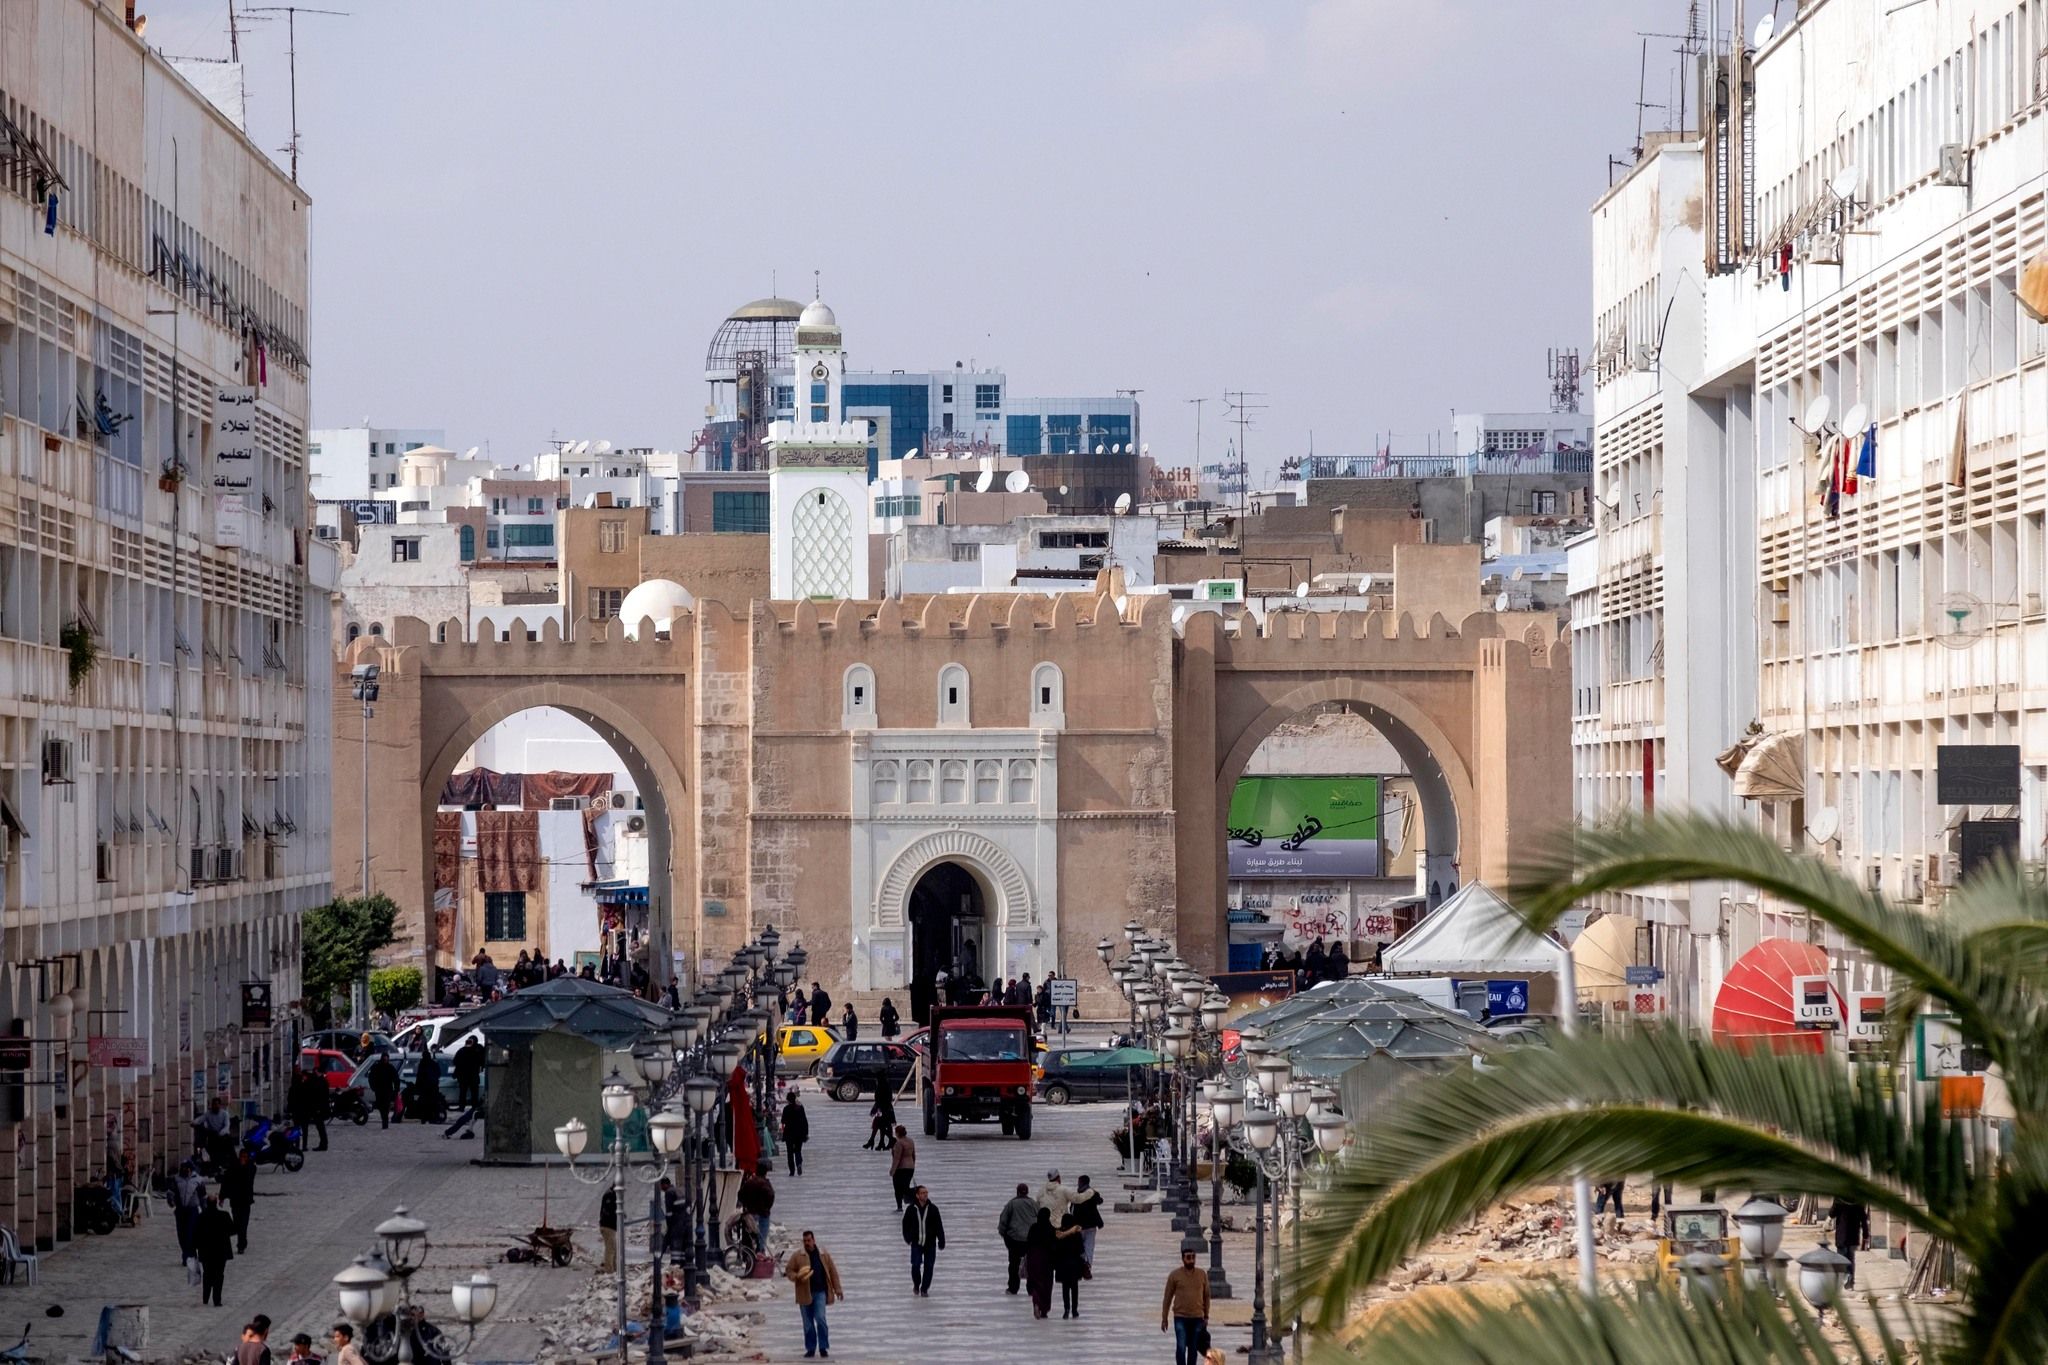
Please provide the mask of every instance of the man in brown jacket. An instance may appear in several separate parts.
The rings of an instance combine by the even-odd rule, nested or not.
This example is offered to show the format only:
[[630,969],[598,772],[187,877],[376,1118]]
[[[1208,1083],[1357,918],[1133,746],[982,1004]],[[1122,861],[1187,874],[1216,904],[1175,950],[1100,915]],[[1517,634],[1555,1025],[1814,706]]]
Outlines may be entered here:
[[890,1166],[893,1182],[896,1209],[899,1214],[912,1199],[916,1153],[915,1145],[903,1125],[897,1125],[890,1151],[891,1161]]
[[[793,1284],[805,1335],[805,1357],[830,1358],[826,1311],[829,1303],[843,1300],[843,1293],[835,1265],[831,1257],[819,1247],[812,1230],[802,1232],[802,1247],[792,1254],[784,1273]],[[1206,1305],[1206,1278],[1204,1284]]]
[[1206,1322],[1210,1307],[1210,1291],[1206,1271],[1196,1266],[1196,1252],[1183,1249],[1181,1257],[1181,1265],[1167,1276],[1162,1305],[1162,1332],[1169,1330],[1169,1317],[1175,1338],[1176,1365],[1202,1365],[1201,1348],[1196,1344]]

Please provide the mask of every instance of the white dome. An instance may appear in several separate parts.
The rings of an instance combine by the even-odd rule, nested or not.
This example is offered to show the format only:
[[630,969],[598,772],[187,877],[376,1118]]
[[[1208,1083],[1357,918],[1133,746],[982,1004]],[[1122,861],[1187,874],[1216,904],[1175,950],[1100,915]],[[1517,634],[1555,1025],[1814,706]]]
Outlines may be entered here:
[[799,326],[806,328],[825,328],[836,327],[836,318],[832,309],[820,300],[815,300],[804,308],[799,318]]
[[673,617],[694,610],[695,598],[687,589],[672,580],[655,579],[643,582],[627,593],[621,603],[618,614],[624,625],[626,639],[638,639],[642,619],[651,619],[658,634],[671,632]]

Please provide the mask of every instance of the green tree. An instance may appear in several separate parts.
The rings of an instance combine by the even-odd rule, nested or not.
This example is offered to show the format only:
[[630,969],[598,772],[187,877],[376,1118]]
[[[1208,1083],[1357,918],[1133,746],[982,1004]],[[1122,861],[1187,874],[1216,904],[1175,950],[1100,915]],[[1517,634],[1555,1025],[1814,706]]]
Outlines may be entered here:
[[347,994],[368,969],[372,953],[394,941],[398,907],[389,897],[378,894],[367,897],[340,898],[304,913],[301,924],[303,993],[315,1015],[326,1013],[335,997]]
[[2009,1157],[1995,1173],[1972,1155],[1967,1126],[1868,1080],[1869,1070],[1829,1057],[1750,1055],[1668,1029],[1575,1039],[1504,1055],[1485,1071],[1463,1071],[1413,1087],[1344,1164],[1304,1240],[1304,1312],[1323,1329],[1341,1323],[1352,1297],[1436,1237],[1516,1191],[1583,1172],[1651,1172],[1658,1180],[1723,1189],[1786,1189],[1855,1199],[1955,1248],[1967,1269],[1962,1301],[1937,1319],[1913,1325],[1921,1356],[1912,1356],[1880,1327],[1838,1357],[1801,1306],[1741,1292],[1717,1312],[1692,1312],[1676,1289],[1655,1280],[1590,1299],[1563,1287],[1531,1288],[1506,1308],[1465,1303],[1415,1312],[1371,1341],[1373,1361],[1626,1363],[1874,1360],[2016,1365],[2048,1360],[2048,1041],[2048,898],[2010,869],[1982,874],[1933,915],[1885,901],[1815,859],[1784,851],[1753,830],[1692,818],[1588,832],[1547,879],[1518,893],[1533,924],[1547,928],[1571,904],[1594,893],[1692,881],[1737,881],[1804,910],[1891,971],[1894,1050],[1911,1037],[1910,1017],[1928,1004],[1957,1017],[1967,1038],[1985,1047],[2007,1086],[2017,1115]]
[[402,966],[377,969],[371,972],[369,982],[371,1005],[378,1011],[395,1015],[419,1004],[423,993],[422,971],[417,967]]

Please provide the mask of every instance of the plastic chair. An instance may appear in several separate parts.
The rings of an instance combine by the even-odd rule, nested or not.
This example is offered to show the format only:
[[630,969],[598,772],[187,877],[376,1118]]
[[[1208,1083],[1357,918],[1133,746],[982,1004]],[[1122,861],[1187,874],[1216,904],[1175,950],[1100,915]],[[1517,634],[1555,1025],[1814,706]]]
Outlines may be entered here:
[[12,1283],[17,1267],[25,1268],[27,1283],[31,1285],[39,1284],[39,1268],[38,1253],[21,1251],[14,1230],[0,1225],[0,1268],[4,1268],[4,1283]]

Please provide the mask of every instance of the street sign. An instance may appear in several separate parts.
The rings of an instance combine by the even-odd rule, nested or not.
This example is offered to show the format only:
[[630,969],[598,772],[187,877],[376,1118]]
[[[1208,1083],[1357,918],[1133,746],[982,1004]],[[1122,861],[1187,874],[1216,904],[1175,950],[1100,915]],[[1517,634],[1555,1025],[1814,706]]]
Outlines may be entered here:
[[1923,1015],[1916,1020],[1915,1072],[1917,1080],[1928,1081],[1947,1076],[1972,1075],[1988,1069],[1988,1060],[1982,1048],[1966,1042],[1954,1015]]
[[2013,805],[2021,800],[2021,753],[2018,745],[1940,744],[1937,748],[1937,802],[1943,805]]
[[1662,968],[1651,965],[1636,964],[1625,966],[1625,983],[1632,986],[1642,986],[1653,985],[1664,979],[1665,973]]
[[246,981],[241,984],[241,1027],[246,1028],[268,1028],[272,1023],[272,1008],[271,985],[268,981]]
[[1794,976],[1790,982],[1795,1023],[1803,1027],[1830,1028],[1838,1026],[1841,1022],[1840,1008],[1831,984],[1825,975],[1813,976]]
[[1487,980],[1487,1007],[1490,1015],[1496,1016],[1527,1013],[1529,1008],[1529,994],[1527,979]]
[[1050,1003],[1056,1009],[1076,1007],[1078,999],[1078,982],[1075,978],[1055,977],[1048,982],[1050,993]]
[[101,1035],[88,1037],[88,1060],[94,1068],[142,1068],[148,1065],[147,1044],[144,1038]]
[[1882,992],[1854,992],[1849,999],[1850,1018],[1847,1037],[1853,1042],[1882,1043],[1890,1036],[1886,1018],[1887,996]]
[[1655,1016],[1663,1013],[1663,993],[1660,989],[1646,988],[1633,991],[1631,998],[1631,1012],[1638,1016]]

